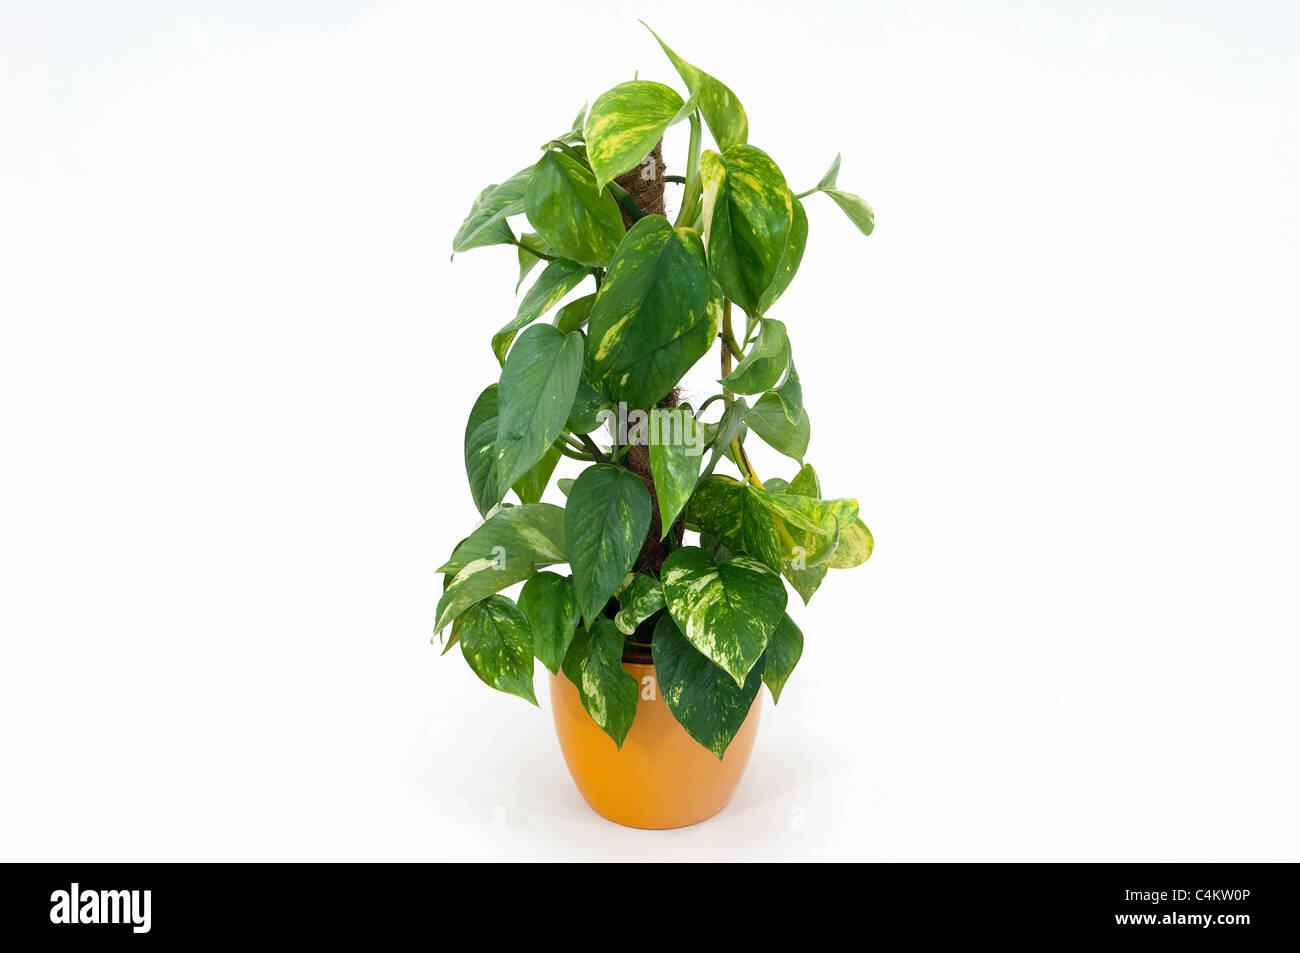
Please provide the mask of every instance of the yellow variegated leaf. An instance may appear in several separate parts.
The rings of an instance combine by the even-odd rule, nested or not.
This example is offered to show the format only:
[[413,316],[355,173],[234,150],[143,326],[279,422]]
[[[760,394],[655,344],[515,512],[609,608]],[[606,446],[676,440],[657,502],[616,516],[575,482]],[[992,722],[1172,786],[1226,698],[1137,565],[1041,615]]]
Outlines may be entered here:
[[663,84],[640,80],[632,80],[618,85],[602,94],[593,104],[585,119],[584,132],[588,160],[596,176],[597,186],[602,189],[618,176],[635,168],[649,155],[668,127],[678,118],[684,104],[679,94]]

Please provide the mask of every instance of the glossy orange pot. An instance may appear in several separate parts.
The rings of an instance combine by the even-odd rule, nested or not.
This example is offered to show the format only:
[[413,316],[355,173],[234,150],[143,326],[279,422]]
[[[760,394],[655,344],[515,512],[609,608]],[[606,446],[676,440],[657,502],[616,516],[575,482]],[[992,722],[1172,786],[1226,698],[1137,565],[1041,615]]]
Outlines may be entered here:
[[748,763],[758,729],[762,692],[757,697],[722,761],[690,737],[674,718],[660,696],[653,664],[623,660],[623,666],[642,686],[635,719],[621,749],[594,723],[583,707],[576,687],[562,674],[550,678],[553,716],[562,752],[573,780],[586,802],[603,817],[627,826],[648,829],[678,828],[698,823],[720,812],[732,798]]

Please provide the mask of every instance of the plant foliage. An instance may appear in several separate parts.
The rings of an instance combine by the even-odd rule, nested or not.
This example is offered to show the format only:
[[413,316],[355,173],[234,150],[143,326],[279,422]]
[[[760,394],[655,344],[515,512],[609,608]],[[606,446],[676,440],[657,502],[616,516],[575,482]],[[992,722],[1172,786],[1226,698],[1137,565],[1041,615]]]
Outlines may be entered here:
[[[518,287],[540,265],[513,318],[488,322],[501,374],[475,400],[465,429],[464,453],[471,500],[485,519],[437,571],[445,575],[435,623],[485,683],[534,702],[533,660],[573,681],[591,718],[620,746],[634,720],[639,691],[621,661],[629,647],[651,650],[665,703],[689,734],[721,759],[764,682],[776,702],[803,650],[803,635],[787,613],[787,584],[807,603],[830,569],[852,568],[870,557],[874,543],[853,499],[825,497],[807,455],[811,427],[792,353],[799,316],[769,316],[800,267],[809,231],[803,199],[822,193],[865,235],[874,229],[874,213],[863,199],[838,187],[839,155],[817,186],[796,195],[773,158],[748,140],[748,115],[729,86],[683,59],[655,35],[685,89],[637,78],[610,88],[538,154],[514,157],[515,174],[481,191],[453,240],[453,253],[498,244],[514,249]],[[689,122],[689,144],[675,219],[644,211],[621,181],[644,168],[667,128]],[[716,346],[719,391],[694,410],[674,400],[678,381]],[[743,445],[752,434],[794,462],[792,478],[760,480]],[[565,506],[540,501],[562,456],[585,464],[575,479],[560,479]],[[702,418],[715,401],[722,411],[713,422]],[[522,582],[516,601],[501,592]]]

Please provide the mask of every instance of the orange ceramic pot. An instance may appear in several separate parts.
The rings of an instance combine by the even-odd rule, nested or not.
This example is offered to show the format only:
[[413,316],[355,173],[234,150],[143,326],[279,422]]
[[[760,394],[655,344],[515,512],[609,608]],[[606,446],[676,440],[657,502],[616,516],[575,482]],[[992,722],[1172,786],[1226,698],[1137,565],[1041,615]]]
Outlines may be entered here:
[[623,660],[624,668],[637,679],[642,688],[634,722],[621,749],[594,723],[583,707],[576,687],[562,674],[550,677],[552,708],[558,739],[571,776],[586,802],[603,817],[627,826],[648,829],[678,828],[698,823],[720,812],[732,797],[748,764],[758,727],[762,696],[761,692],[721,761],[689,736],[670,713],[659,692],[653,664]]

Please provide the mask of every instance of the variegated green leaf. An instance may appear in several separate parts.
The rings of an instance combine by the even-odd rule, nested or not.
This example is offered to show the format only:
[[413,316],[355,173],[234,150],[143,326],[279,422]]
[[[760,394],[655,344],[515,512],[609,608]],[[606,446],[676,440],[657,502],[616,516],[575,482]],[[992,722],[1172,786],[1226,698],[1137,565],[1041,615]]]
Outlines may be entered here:
[[826,194],[841,208],[852,222],[864,235],[868,236],[874,231],[874,211],[868,202],[857,195],[840,190],[824,190]]
[[620,749],[634,720],[640,691],[638,681],[622,667],[624,636],[609,619],[600,616],[593,626],[585,627],[577,632],[563,662],[563,672],[577,688],[582,705],[595,722]]
[[500,496],[539,461],[562,432],[572,406],[582,372],[583,340],[580,331],[564,335],[551,325],[533,325],[523,332],[507,357],[501,376],[498,393],[498,431],[495,443],[495,469],[496,492]]
[[743,438],[746,428],[745,422],[748,409],[746,402],[743,397],[738,397],[724,411],[717,424],[705,429],[711,430],[710,437],[712,451],[709,462],[700,475],[706,477],[712,474],[718,462],[724,455],[728,455],[731,442],[739,437]]
[[838,152],[827,171],[819,182],[812,191],[817,191],[836,188],[838,174],[840,169],[842,155]]
[[752,395],[761,393],[775,387],[781,380],[790,362],[791,350],[785,326],[782,322],[772,319],[763,319],[761,332],[757,342],[733,370],[721,383],[735,393]]
[[765,393],[747,413],[746,420],[748,427],[770,446],[787,456],[801,462],[807,450],[810,437],[810,421],[806,411],[796,423],[791,423],[786,414],[785,405],[776,393]]
[[845,213],[864,235],[870,235],[874,228],[874,212],[869,204],[859,196],[836,188],[841,159],[838,153],[829,169],[816,186],[807,193],[822,192],[832,199]]
[[561,478],[556,481],[557,488],[567,497],[571,491],[573,485],[575,481],[573,478]]
[[589,467],[580,474],[569,493],[565,509],[565,529],[574,588],[583,617],[589,625],[598,617],[605,605],[631,569],[645,539],[651,519],[651,502],[648,489],[637,476],[610,464],[598,464]]
[[778,702],[784,685],[801,657],[804,641],[802,633],[787,614],[783,613],[781,619],[769,640],[765,655],[765,665],[763,673],[763,681],[768,685],[774,704]]
[[464,436],[464,458],[468,479],[475,504],[481,514],[485,515],[502,498],[497,494],[493,467],[495,458],[494,448],[498,426],[498,385],[494,383],[485,389],[478,397],[470,413]]
[[588,434],[602,426],[613,406],[610,400],[583,380],[579,384],[566,425],[567,429],[576,434]]
[[692,645],[728,673],[738,685],[744,685],[748,674],[761,656],[786,604],[786,591],[778,576],[764,564],[748,556],[740,554],[719,565],[701,548],[687,546],[673,551],[663,563],[662,578],[668,611]]
[[518,603],[531,624],[533,653],[552,674],[558,673],[575,633],[580,616],[570,578],[551,572],[539,572],[525,582],[519,594]]
[[613,399],[624,401],[632,408],[649,408],[658,402],[711,346],[714,335],[713,318],[708,314],[709,284],[703,246],[696,231],[672,228],[662,216],[650,215],[636,222],[617,251],[590,313],[587,345],[593,382]]
[[536,503],[499,509],[454,550],[451,559],[435,571],[450,576],[438,605],[435,631],[440,631],[470,605],[515,583],[523,581],[545,566],[566,561],[564,530],[564,510],[554,504]]
[[533,685],[533,652],[528,618],[510,599],[499,595],[491,595],[467,609],[461,619],[460,642],[464,656],[471,667],[485,683],[501,691],[517,695],[537,706]]
[[738,98],[728,87],[715,78],[682,59],[646,25],[672,63],[690,92],[697,100],[701,112],[719,148],[725,150],[733,146],[746,143],[748,131],[747,116]]
[[838,545],[839,518],[852,519],[845,511],[835,509],[841,501],[829,502],[776,493],[722,476],[713,476],[700,482],[692,499],[690,512],[692,524],[722,540],[733,552],[744,552],[762,561],[773,570],[779,571],[785,563],[796,562],[798,569],[825,563]]
[[519,269],[515,291],[517,293],[527,275],[535,268],[537,264],[544,260],[540,255],[551,255],[551,249],[541,237],[535,233],[524,233],[518,239],[519,246],[517,250]]
[[559,310],[554,318],[553,323],[561,332],[566,333],[582,328],[587,322],[592,307],[597,294],[593,293],[571,301]]
[[618,85],[599,96],[585,118],[584,131],[588,160],[595,173],[598,187],[603,188],[620,175],[637,167],[659,141],[668,127],[677,118],[684,104],[679,94],[663,84],[641,80],[633,80]]
[[805,414],[801,382],[792,359],[785,379],[774,391],[788,422],[793,425],[797,425],[803,418]]
[[603,267],[608,264],[625,233],[618,205],[611,193],[597,187],[594,173],[570,154],[552,149],[545,152],[533,169],[525,194],[525,211],[533,227],[558,255],[591,267]]
[[522,503],[534,503],[540,501],[552,474],[561,456],[560,451],[553,446],[546,450],[541,459],[513,484],[513,488]]
[[808,220],[802,202],[796,197],[793,201],[793,220],[791,230],[774,278],[761,297],[759,307],[760,313],[766,313],[791,283],[801,263],[808,237]]
[[572,144],[581,143],[583,138],[583,129],[585,118],[587,111],[587,104],[584,103],[571,124],[570,130],[562,136],[558,137],[556,141]]
[[706,150],[702,157],[703,217],[709,268],[726,295],[750,314],[760,314],[763,296],[777,278],[794,220],[794,198],[779,168],[764,152],[750,145],[733,146],[721,154]]
[[855,517],[853,521],[847,524],[842,531],[840,542],[835,551],[825,564],[829,568],[852,568],[865,562],[872,554],[874,547],[874,541],[871,533],[861,519]]
[[640,624],[664,607],[664,597],[661,583],[652,577],[639,573],[633,573],[626,577],[614,595],[621,607],[615,618],[616,627],[626,635],[632,635]]
[[500,363],[504,365],[507,352],[517,332],[550,310],[569,292],[590,275],[589,270],[575,262],[564,259],[557,259],[548,264],[521,301],[515,317],[492,338],[492,348]]
[[680,408],[666,409],[651,409],[652,418],[657,420],[656,432],[658,439],[651,442],[648,448],[649,461],[660,512],[662,528],[661,536],[667,536],[677,518],[688,502],[696,484],[702,460],[703,429],[699,426],[692,415]]
[[480,193],[463,223],[453,239],[453,252],[463,252],[473,248],[496,244],[512,243],[514,238],[506,220],[511,216],[521,213],[525,210],[524,200],[532,169],[525,169],[500,184],[489,186]]
[[752,667],[741,685],[697,649],[681,631],[670,615],[664,614],[657,623],[652,645],[656,676],[661,694],[669,710],[690,736],[721,759],[751,710],[763,680],[765,663],[762,657]]
[[[782,567],[782,573],[800,596],[806,606],[824,579],[828,571],[825,565],[798,568],[786,562]],[[812,465],[805,464],[790,482],[786,492],[793,495],[820,499],[821,495],[820,484]],[[769,485],[775,481],[766,481],[765,486],[771,492],[780,492]],[[843,542],[844,530],[841,526],[841,546]]]

